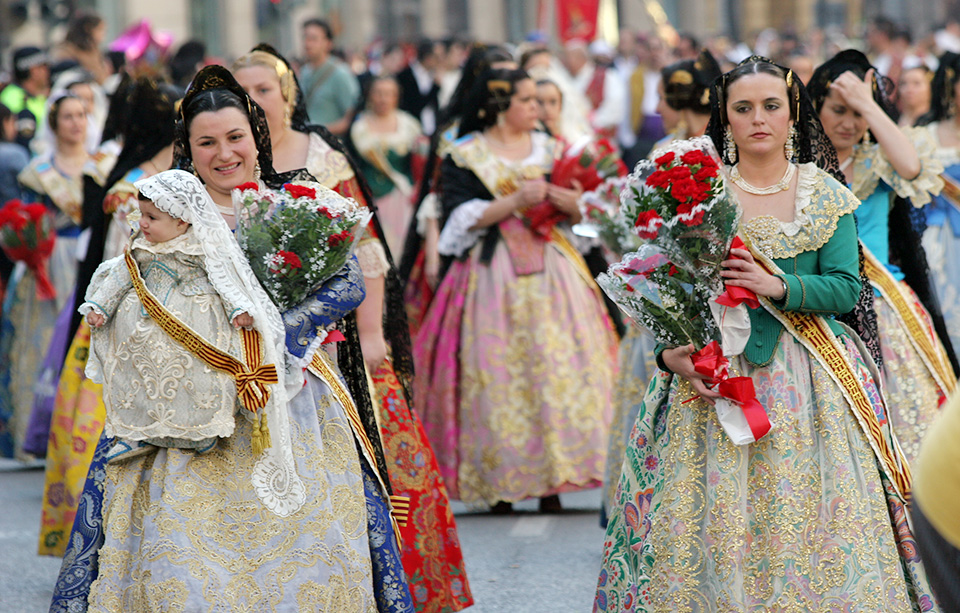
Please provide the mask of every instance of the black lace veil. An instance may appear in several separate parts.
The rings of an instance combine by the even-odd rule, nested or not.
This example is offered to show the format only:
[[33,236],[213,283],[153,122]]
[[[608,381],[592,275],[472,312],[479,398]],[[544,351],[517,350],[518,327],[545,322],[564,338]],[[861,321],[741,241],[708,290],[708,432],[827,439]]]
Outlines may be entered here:
[[[795,148],[795,162],[801,164],[812,162],[843,184],[845,179],[840,167],[835,149],[824,131],[806,88],[792,71],[760,56],[752,56],[742,61],[734,70],[723,75],[714,83],[711,100],[712,113],[706,132],[711,138],[718,152],[724,160],[730,160],[733,153],[726,150],[724,135],[727,123],[726,116],[726,94],[730,85],[743,76],[760,73],[775,76],[785,81],[797,138]],[[861,289],[857,304],[851,312],[840,317],[841,321],[852,327],[861,338],[877,364],[882,364],[877,320],[874,308],[874,296],[872,288],[864,272],[864,255],[859,247]]]
[[829,93],[831,84],[844,72],[851,72],[862,80],[870,69],[874,69],[872,80],[872,91],[875,102],[896,122],[899,117],[899,113],[891,99],[895,87],[892,80],[882,75],[871,65],[869,59],[861,52],[853,49],[849,49],[840,52],[817,68],[806,87],[814,107],[818,114],[821,110],[825,99]]
[[[955,371],[960,371],[929,271],[929,266],[921,239],[923,231],[922,215],[916,215],[912,203],[896,195],[891,205],[888,236],[890,261],[899,267],[904,275],[904,281],[910,286],[929,313],[936,332],[942,342]],[[864,54],[856,50],[846,50],[840,52],[817,69],[811,79],[808,89],[816,110],[820,111],[833,81],[847,70],[862,79],[870,69],[875,69],[872,88],[874,101],[896,122],[898,113],[891,99],[893,84],[891,80],[879,74]]]
[[953,118],[956,113],[955,86],[960,79],[960,53],[946,52],[940,57],[938,69],[935,74],[931,83],[931,102],[930,111],[917,120],[917,125],[925,125]]
[[194,170],[187,129],[196,115],[209,109],[194,102],[205,95],[210,97],[217,96],[216,92],[226,91],[237,97],[245,107],[257,149],[261,176],[268,176],[274,174],[272,162],[272,150],[268,126],[264,112],[246,93],[230,72],[224,66],[212,65],[201,69],[190,83],[183,97],[179,110],[179,117],[176,123],[176,136],[174,152],[174,167],[191,172]]

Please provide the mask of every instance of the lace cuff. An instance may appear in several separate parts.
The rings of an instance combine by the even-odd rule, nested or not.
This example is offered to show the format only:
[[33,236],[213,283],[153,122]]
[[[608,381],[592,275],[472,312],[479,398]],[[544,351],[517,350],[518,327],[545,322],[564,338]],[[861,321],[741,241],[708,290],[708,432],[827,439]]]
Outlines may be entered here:
[[442,255],[459,257],[476,244],[480,238],[486,234],[488,228],[472,229],[493,201],[478,199],[474,199],[465,202],[458,206],[452,213],[441,231],[438,243],[438,252]]
[[872,170],[901,197],[910,200],[914,207],[920,208],[931,201],[933,196],[939,195],[943,188],[943,180],[938,176],[944,172],[944,167],[937,157],[936,145],[927,130],[920,128],[901,128],[914,145],[920,161],[921,167],[920,173],[912,179],[906,179],[897,174],[890,163],[877,147],[877,152],[873,160]]
[[422,237],[426,235],[427,226],[428,220],[438,220],[440,216],[439,211],[439,200],[436,194],[431,192],[423,200],[416,214],[417,222],[417,233]]
[[376,278],[385,276],[389,269],[389,265],[384,248],[379,239],[372,238],[363,240],[357,245],[355,252],[361,269],[365,278]]
[[98,267],[92,278],[85,296],[85,300],[78,310],[84,316],[91,311],[98,312],[108,319],[113,316],[127,292],[133,286],[122,256],[104,262]]

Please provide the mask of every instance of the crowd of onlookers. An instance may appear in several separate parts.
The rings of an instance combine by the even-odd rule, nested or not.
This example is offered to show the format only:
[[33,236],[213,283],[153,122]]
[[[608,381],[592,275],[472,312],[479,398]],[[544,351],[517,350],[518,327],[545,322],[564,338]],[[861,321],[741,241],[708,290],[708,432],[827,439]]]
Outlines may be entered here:
[[[562,96],[564,134],[567,141],[591,132],[618,142],[628,165],[641,158],[664,133],[660,114],[670,110],[658,105],[660,70],[674,61],[695,58],[702,47],[709,49],[725,71],[750,54],[762,55],[791,68],[805,81],[816,66],[839,50],[858,46],[868,53],[879,72],[886,76],[903,125],[910,124],[929,108],[929,84],[939,56],[944,51],[960,52],[960,24],[955,20],[921,38],[913,38],[907,29],[883,17],[871,21],[859,41],[839,34],[815,29],[801,35],[767,28],[742,43],[719,35],[702,41],[689,34],[675,34],[668,38],[648,32],[621,31],[616,47],[602,40],[555,42],[536,32],[511,47],[519,64],[537,79],[555,82]],[[50,145],[45,120],[47,98],[53,92],[68,90],[79,96],[87,106],[89,128],[86,137],[91,149],[100,141],[109,95],[118,82],[120,72],[155,72],[183,90],[200,66],[221,60],[208,57],[203,42],[189,39],[174,50],[167,47],[131,60],[130,53],[105,50],[106,22],[98,15],[79,12],[68,26],[63,41],[48,49],[27,45],[10,50],[5,72],[0,71],[0,151],[0,202],[15,194],[16,176],[28,153],[37,154]],[[297,70],[311,121],[324,125],[335,135],[346,136],[357,113],[369,106],[368,88],[379,77],[389,77],[398,85],[397,107],[419,120],[425,135],[433,133],[439,113],[450,100],[472,42],[456,36],[435,40],[425,39],[415,43],[375,41],[363,52],[346,53],[336,45],[335,33],[328,22],[313,18],[302,24],[302,48],[299,56],[290,58]]]

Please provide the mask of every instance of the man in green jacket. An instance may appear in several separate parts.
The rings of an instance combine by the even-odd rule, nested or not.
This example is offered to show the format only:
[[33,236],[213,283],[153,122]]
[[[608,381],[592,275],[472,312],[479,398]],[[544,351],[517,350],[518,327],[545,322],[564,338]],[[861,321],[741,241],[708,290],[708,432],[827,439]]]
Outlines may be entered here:
[[11,110],[17,119],[17,142],[26,147],[33,137],[40,122],[44,120],[46,102],[50,87],[50,75],[49,62],[46,52],[36,47],[22,47],[13,52],[13,71],[14,81],[0,91],[0,102]]

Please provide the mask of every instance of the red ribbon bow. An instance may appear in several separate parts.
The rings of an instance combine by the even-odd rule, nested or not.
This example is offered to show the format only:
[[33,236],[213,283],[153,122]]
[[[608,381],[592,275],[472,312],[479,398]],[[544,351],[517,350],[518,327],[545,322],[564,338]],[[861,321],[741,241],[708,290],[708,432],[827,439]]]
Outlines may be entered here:
[[771,425],[764,408],[757,399],[753,381],[750,377],[729,377],[729,360],[723,356],[722,350],[716,340],[712,342],[691,356],[696,372],[708,378],[706,382],[707,386],[712,389],[716,386],[719,394],[723,397],[736,403],[741,408],[755,441],[760,439],[769,432]]
[[[759,301],[755,293],[748,289],[741,287],[727,285],[723,293],[718,296],[715,300],[718,304],[733,308],[745,302],[750,309],[755,309],[760,307]],[[746,249],[745,245],[739,236],[735,236],[731,245],[731,249]],[[728,258],[737,260],[744,259],[730,254]]]

